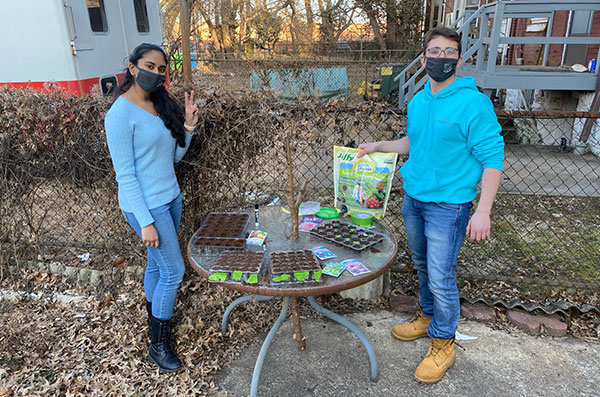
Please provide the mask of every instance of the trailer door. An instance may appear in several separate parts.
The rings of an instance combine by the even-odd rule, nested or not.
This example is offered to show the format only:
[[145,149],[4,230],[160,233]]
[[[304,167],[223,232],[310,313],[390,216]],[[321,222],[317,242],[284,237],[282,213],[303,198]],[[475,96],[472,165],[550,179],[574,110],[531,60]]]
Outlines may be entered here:
[[125,60],[127,56],[127,51],[125,47],[124,32],[121,22],[121,16],[118,1],[112,0],[64,0],[65,9],[72,29],[72,51],[75,61],[82,93],[89,93],[95,85],[105,93],[117,83],[118,76],[123,74],[126,65]]

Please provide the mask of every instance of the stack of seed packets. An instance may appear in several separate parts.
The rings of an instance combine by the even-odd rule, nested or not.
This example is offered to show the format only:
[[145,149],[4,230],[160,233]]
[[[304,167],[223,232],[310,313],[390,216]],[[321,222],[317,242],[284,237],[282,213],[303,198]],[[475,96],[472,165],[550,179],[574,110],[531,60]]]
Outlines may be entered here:
[[336,257],[336,255],[324,246],[320,246],[316,247],[310,249],[315,255],[318,259],[323,260],[334,258]]
[[370,270],[356,259],[350,259],[346,260],[341,262],[341,263],[352,275],[356,276],[370,272]]
[[331,261],[327,263],[327,265],[322,269],[322,273],[325,274],[335,277],[339,277],[344,270],[345,270],[345,268],[342,264],[332,261]]

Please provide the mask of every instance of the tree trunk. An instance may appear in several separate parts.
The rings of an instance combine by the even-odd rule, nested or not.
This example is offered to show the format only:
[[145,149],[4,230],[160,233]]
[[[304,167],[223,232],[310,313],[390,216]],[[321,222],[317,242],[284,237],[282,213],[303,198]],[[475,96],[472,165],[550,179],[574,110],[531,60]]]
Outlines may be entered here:
[[187,0],[180,0],[180,27],[182,39],[182,52],[183,72],[183,76],[184,84],[191,85],[192,81],[191,69],[190,46],[190,21],[188,5]]
[[400,4],[400,8],[398,9],[399,23],[401,30],[399,35],[401,39],[399,44],[403,48],[413,48],[420,40],[420,29],[423,18],[423,13],[422,0],[405,0]]
[[386,49],[397,49],[401,40],[399,36],[400,32],[400,27],[398,17],[398,13],[397,6],[395,0],[386,0],[386,9],[387,21],[386,44]]
[[233,42],[231,34],[231,26],[234,21],[231,17],[232,10],[231,9],[233,5],[230,0],[221,0],[221,7],[220,11],[221,15],[221,33],[223,50],[225,53],[229,53],[233,52]]
[[305,197],[308,180],[305,179],[299,192],[296,195],[294,176],[294,166],[292,158],[292,154],[291,141],[292,137],[296,135],[296,129],[294,121],[292,119],[288,133],[285,139],[285,150],[286,162],[288,177],[288,203],[291,215],[291,227],[290,238],[294,240],[299,237],[299,208]]
[[249,2],[245,0],[240,3],[240,19],[239,36],[238,51],[243,54],[244,50],[244,39],[246,36],[247,24],[246,20],[247,12],[249,9]]
[[304,0],[305,12],[306,10],[307,30],[309,43],[313,43],[313,33],[314,27],[313,12],[311,4],[311,0]]
[[306,348],[306,337],[303,335],[299,315],[298,297],[292,297],[291,299],[292,313],[292,317],[294,325],[294,331],[293,338],[297,341],[299,350],[303,352]]
[[299,223],[298,208],[296,205],[294,174],[293,164],[291,154],[291,134],[294,129],[292,121],[292,131],[288,132],[285,141],[285,146],[287,167],[288,175],[288,201],[290,209],[291,215],[291,227],[290,238],[294,240],[298,239],[299,235]]
[[386,45],[385,40],[381,32],[381,29],[371,2],[367,0],[360,3],[361,8],[363,8],[369,19],[369,22],[372,28],[378,45],[380,50],[386,50]]
[[218,30],[216,25],[217,21],[213,22],[211,19],[209,14],[200,2],[195,2],[194,5],[202,15],[203,19],[207,23],[214,45],[217,50],[221,50],[222,48],[221,42],[220,42]]
[[320,32],[320,42],[330,49],[334,43],[334,36],[333,27],[330,18],[330,3],[328,0],[326,5],[324,5],[323,0],[318,0],[321,21]]
[[294,2],[292,1],[290,4],[291,13],[290,18],[290,31],[292,43],[292,50],[294,54],[297,53],[296,42],[297,44],[297,37],[298,25],[297,27],[298,22],[296,16],[296,7]]

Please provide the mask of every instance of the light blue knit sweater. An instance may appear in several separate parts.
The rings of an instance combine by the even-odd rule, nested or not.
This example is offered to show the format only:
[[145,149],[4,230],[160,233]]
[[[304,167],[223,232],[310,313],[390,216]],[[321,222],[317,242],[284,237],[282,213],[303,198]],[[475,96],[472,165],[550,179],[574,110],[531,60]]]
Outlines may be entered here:
[[173,137],[160,118],[135,105],[121,96],[114,103],[105,116],[105,126],[108,145],[118,184],[118,196],[120,208],[124,211],[133,213],[142,228],[154,222],[149,210],[171,202],[181,193],[174,171],[174,163],[180,161],[188,149],[192,135],[185,134],[186,143],[185,147],[179,147]]

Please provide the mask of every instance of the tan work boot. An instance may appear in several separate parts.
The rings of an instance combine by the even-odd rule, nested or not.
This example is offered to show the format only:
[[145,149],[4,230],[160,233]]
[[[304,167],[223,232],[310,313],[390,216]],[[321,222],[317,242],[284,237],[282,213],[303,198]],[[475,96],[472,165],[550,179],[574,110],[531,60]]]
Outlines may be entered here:
[[423,337],[427,336],[427,329],[432,318],[424,316],[422,311],[420,308],[417,312],[413,317],[408,323],[400,324],[393,327],[392,331],[392,335],[396,338],[400,340],[407,341],[412,341],[417,339]]
[[429,384],[440,381],[449,367],[453,364],[455,359],[454,342],[454,338],[448,339],[442,339],[432,338],[431,341],[430,347],[423,361],[420,363],[415,372],[415,378],[421,382]]

